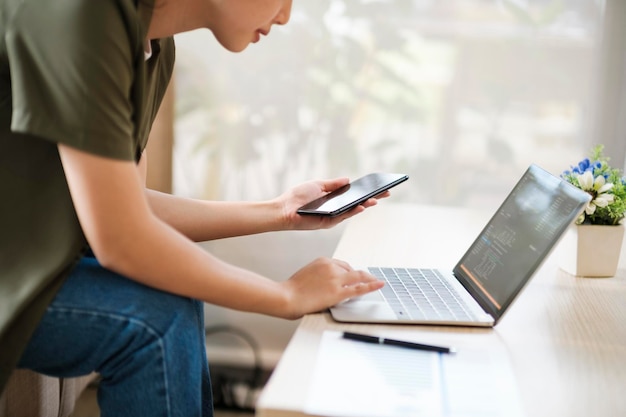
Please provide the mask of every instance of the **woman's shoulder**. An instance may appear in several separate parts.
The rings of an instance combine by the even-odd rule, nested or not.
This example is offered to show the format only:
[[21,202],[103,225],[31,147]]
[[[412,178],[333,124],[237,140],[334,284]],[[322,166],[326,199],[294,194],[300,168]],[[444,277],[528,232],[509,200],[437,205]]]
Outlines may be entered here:
[[68,30],[87,30],[99,27],[111,21],[120,21],[133,28],[142,23],[140,9],[149,11],[152,6],[152,0],[141,0],[139,6],[137,0],[66,0],[62,1],[36,0],[0,0],[0,8],[2,12],[2,23],[7,26],[14,25],[19,25],[35,21],[44,25],[39,27],[43,30],[49,27]]

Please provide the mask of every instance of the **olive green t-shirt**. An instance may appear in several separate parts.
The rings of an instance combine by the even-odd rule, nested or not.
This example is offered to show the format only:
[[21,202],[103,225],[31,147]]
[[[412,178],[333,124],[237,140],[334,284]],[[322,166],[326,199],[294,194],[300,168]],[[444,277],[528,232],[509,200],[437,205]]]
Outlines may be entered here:
[[146,144],[149,131],[172,74],[174,59],[174,45],[172,37],[152,42],[152,56],[146,61],[144,40],[154,0],[0,0],[0,168],[0,392],[45,309],[86,247],[86,242],[75,213],[56,146],[61,143],[98,155],[123,160],[138,160]]

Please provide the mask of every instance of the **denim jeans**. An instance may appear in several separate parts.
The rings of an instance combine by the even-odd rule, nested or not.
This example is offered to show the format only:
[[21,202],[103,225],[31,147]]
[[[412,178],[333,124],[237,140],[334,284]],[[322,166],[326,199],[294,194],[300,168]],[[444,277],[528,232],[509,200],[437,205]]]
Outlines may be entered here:
[[23,354],[18,366],[56,377],[73,377],[98,372],[101,378],[98,390],[98,401],[102,417],[145,416],[181,417],[212,416],[212,398],[205,344],[203,316],[203,304],[199,301],[170,294],[147,287],[103,268],[94,257],[88,255],[81,260],[49,307]]

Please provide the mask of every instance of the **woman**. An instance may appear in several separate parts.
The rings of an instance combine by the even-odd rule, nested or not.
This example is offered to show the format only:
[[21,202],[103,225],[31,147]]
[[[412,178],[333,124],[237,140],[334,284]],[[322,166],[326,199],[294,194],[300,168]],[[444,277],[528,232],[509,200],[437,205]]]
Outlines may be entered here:
[[296,215],[297,207],[347,183],[347,178],[306,183],[266,202],[221,202],[195,201],[148,190],[144,188],[147,157],[144,152],[148,133],[172,73],[174,50],[172,34],[207,27],[223,47],[237,53],[269,33],[272,25],[288,23],[292,0],[0,0],[3,41],[0,47],[0,190],[3,200],[0,211],[0,335],[1,387],[15,365],[62,378],[100,372],[99,400],[102,416],[195,416],[212,414],[209,377],[204,348],[202,301],[235,309],[291,319],[323,309],[345,299],[379,289],[383,283],[337,259],[316,259],[286,280],[278,282],[218,260],[192,242],[279,230],[328,228],[376,203],[374,198],[338,219]]

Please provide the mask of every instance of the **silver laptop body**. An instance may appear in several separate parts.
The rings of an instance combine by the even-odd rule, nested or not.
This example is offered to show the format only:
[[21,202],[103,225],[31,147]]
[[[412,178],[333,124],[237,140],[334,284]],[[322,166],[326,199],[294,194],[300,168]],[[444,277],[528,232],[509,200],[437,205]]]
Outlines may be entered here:
[[386,285],[379,291],[340,303],[330,309],[333,319],[342,322],[423,324],[490,327],[495,326],[570,225],[582,211],[590,199],[590,195],[533,164],[527,170],[453,269],[449,271],[434,269],[379,267],[368,267],[364,269],[386,281]]

